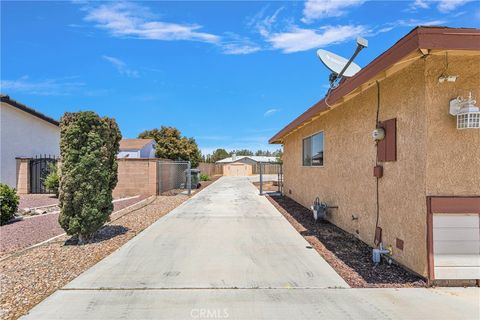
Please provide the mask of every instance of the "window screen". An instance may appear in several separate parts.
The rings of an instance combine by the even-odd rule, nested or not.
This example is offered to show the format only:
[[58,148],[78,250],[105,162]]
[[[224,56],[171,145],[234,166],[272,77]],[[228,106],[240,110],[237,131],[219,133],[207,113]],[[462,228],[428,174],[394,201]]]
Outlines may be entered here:
[[303,139],[303,166],[323,166],[324,160],[324,139],[323,132],[321,132]]

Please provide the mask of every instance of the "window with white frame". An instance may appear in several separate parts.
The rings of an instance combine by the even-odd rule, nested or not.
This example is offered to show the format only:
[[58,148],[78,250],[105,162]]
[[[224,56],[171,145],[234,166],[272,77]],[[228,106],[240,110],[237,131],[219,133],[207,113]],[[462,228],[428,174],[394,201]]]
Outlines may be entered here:
[[323,166],[324,162],[324,135],[323,131],[303,139],[303,166]]

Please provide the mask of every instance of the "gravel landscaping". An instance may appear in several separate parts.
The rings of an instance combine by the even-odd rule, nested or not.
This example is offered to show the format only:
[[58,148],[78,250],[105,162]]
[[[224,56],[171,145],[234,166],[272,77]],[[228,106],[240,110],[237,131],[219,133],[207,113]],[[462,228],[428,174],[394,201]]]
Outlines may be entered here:
[[[52,213],[25,218],[23,220],[8,224],[0,227],[0,258],[7,254],[23,249],[64,233],[64,231],[58,223],[58,210],[56,213]],[[140,196],[132,198],[114,202],[114,212],[111,218],[114,218],[116,212],[145,199],[148,196]]]
[[58,203],[58,199],[57,198],[56,199],[54,194],[21,194],[23,195],[19,195],[19,206],[18,208],[19,210],[27,208],[33,208],[59,204]]
[[293,200],[285,196],[279,196],[271,195],[266,197],[311,245],[335,270],[351,287],[358,288],[391,287],[425,287],[426,283],[423,279],[394,263],[390,265],[384,262],[375,266],[371,260],[371,248],[359,239],[328,222],[314,222],[311,211]]
[[63,244],[69,237],[63,236],[46,244],[13,255],[0,262],[0,319],[15,319],[23,315],[38,303],[121,246],[137,234],[186,200],[187,196],[178,195],[167,197],[159,196],[144,205],[118,217],[112,217],[112,222],[101,229],[90,244],[78,246],[67,246]]

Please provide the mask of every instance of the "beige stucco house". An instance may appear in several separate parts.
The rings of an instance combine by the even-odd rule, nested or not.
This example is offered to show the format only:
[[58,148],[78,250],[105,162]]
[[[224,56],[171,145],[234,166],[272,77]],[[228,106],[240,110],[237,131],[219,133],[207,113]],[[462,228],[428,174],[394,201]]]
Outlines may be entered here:
[[[429,280],[452,279],[480,279],[480,129],[457,129],[457,118],[449,113],[450,101],[459,96],[467,97],[469,93],[480,99],[480,29],[432,27],[417,27],[351,78],[345,80],[325,99],[319,101],[270,139],[270,143],[284,144],[284,194],[309,208],[317,196],[329,205],[339,207],[328,211],[328,220],[374,247],[381,241],[385,247],[391,247],[393,259]],[[377,142],[372,139],[372,130],[382,127],[385,137]]]

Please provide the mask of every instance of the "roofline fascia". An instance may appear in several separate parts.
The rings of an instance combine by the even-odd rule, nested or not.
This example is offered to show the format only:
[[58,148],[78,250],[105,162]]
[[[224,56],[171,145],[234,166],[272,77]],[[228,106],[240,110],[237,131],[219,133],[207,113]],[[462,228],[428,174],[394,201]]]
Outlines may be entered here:
[[[330,94],[328,106],[324,98],[316,103],[282,129],[269,140],[269,144],[279,144],[283,143],[283,138],[308,120],[324,111],[330,109],[329,105],[332,105],[364,83],[406,56],[418,49],[444,49],[467,50],[480,50],[480,29],[438,28],[434,28],[416,27],[392,46],[376,58],[352,78],[347,79]],[[460,40],[459,35],[464,36]]]
[[59,122],[50,117],[31,108],[17,101],[12,99],[11,100],[9,96],[2,96],[1,98],[1,102],[3,102],[11,106],[12,107],[20,110],[34,116],[43,120],[58,127],[59,127]]

